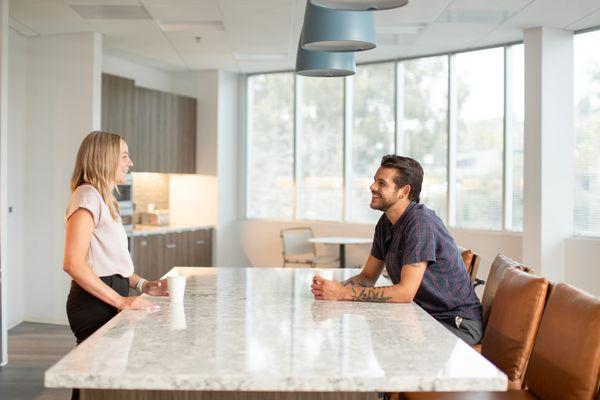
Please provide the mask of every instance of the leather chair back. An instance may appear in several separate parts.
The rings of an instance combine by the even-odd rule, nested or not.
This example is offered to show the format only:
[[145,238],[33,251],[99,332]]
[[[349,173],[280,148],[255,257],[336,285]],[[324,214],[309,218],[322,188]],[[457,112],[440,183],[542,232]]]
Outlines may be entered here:
[[531,356],[525,380],[529,390],[536,398],[569,400],[574,399],[589,400],[596,399],[600,394],[598,390],[600,377],[600,299],[564,283],[559,283],[553,289],[542,318]]
[[468,274],[469,274],[472,284],[477,277],[477,273],[480,261],[480,256],[475,253],[470,249],[458,246],[460,252]]
[[516,268],[508,268],[504,273],[503,279],[498,286],[494,301],[494,307],[491,312],[481,347],[481,353],[506,374],[509,380],[509,389],[522,389],[524,376],[546,301],[548,286],[548,282],[545,278],[529,274]]
[[507,270],[512,267],[522,270],[529,273],[534,273],[533,269],[525,266],[501,254],[498,254],[492,263],[485,286],[481,302],[483,311],[483,324],[485,329],[494,301],[497,289]]

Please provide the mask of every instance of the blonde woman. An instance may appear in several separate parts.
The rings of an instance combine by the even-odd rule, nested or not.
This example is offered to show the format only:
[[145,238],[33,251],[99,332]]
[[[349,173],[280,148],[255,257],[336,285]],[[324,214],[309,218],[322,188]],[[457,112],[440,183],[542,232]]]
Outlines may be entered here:
[[148,300],[139,296],[128,297],[129,288],[134,288],[153,296],[163,296],[168,294],[166,281],[148,281],[135,274],[133,264],[128,250],[126,233],[120,219],[118,203],[113,194],[116,184],[124,182],[127,174],[133,165],[128,152],[128,146],[122,137],[113,133],[94,131],[87,135],[81,144],[78,152],[71,182],[71,196],[66,213],[66,235],[63,268],[73,279],[67,302],[67,313],[70,326],[79,344],[123,309],[151,310],[157,308]]

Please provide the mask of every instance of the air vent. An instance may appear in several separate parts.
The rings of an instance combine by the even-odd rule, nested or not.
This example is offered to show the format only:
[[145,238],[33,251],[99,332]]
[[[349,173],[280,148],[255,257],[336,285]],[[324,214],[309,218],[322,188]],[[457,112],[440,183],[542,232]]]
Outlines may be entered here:
[[121,6],[99,5],[72,5],[71,8],[84,19],[90,20],[99,19],[122,20],[139,20],[152,19],[143,6]]

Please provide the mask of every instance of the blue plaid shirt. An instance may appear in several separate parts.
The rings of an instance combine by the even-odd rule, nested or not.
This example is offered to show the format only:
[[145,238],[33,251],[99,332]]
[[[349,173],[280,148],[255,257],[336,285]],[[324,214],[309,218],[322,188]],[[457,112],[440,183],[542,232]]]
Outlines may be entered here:
[[383,213],[376,226],[371,256],[384,261],[387,271],[393,283],[400,283],[401,271],[404,265],[422,262],[428,262],[422,281],[414,299],[417,304],[438,320],[453,318],[457,316],[473,320],[482,320],[482,310],[480,302],[475,293],[461,256],[455,242],[438,216],[424,205],[412,202],[394,225],[389,220]]

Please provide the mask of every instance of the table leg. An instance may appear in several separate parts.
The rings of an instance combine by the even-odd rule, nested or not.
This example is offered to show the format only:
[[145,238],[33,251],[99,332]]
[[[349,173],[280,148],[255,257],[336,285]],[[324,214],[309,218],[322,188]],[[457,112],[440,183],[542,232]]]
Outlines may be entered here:
[[345,244],[340,244],[340,248],[339,252],[340,258],[340,268],[345,268]]

